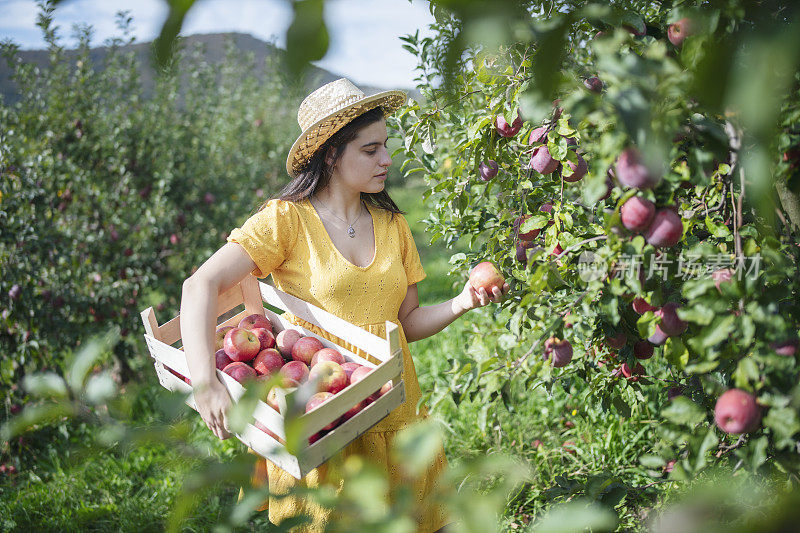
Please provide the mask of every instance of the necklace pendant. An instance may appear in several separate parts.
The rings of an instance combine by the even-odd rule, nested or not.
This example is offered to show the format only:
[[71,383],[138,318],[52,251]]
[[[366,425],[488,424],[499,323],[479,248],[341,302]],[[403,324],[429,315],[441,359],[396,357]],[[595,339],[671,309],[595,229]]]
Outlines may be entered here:
[[351,224],[347,232],[350,238],[355,238],[355,231]]

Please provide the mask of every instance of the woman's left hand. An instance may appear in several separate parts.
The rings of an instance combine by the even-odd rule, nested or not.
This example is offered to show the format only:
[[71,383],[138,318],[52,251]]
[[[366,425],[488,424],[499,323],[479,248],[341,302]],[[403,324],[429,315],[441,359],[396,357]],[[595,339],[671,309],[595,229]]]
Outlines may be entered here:
[[463,290],[456,298],[460,307],[466,311],[479,307],[486,306],[491,302],[500,303],[509,292],[510,288],[509,283],[504,283],[502,290],[496,286],[492,287],[492,294],[488,293],[483,287],[476,291],[468,280]]

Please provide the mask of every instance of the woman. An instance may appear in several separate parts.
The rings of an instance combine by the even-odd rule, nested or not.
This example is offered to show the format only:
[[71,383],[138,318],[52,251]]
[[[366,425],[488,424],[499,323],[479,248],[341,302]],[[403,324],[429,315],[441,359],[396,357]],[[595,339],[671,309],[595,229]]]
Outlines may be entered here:
[[[386,146],[388,138],[385,117],[405,103],[405,93],[391,90],[368,97],[345,78],[317,89],[302,102],[297,118],[303,132],[289,151],[286,170],[293,179],[276,198],[268,200],[258,212],[231,233],[226,244],[214,254],[183,284],[181,307],[181,331],[199,413],[213,433],[222,440],[230,436],[225,413],[231,402],[225,386],[216,378],[213,349],[217,297],[251,273],[261,278],[271,274],[277,287],[384,338],[386,319],[399,325],[404,357],[405,403],[334,457],[299,481],[263,458],[257,463],[254,484],[269,481],[271,494],[280,494],[299,483],[314,487],[322,483],[339,484],[336,472],[344,457],[357,453],[385,466],[391,483],[401,483],[402,473],[388,455],[394,434],[428,412],[416,413],[420,390],[408,343],[434,335],[470,309],[500,301],[510,287],[494,288],[494,294],[476,293],[468,282],[460,294],[445,303],[419,308],[417,285],[425,276],[409,227],[402,213],[384,190],[390,159]],[[421,510],[417,518],[419,531],[437,531],[447,522],[440,508],[423,505],[446,461],[442,449],[426,475],[413,486]],[[294,497],[267,501],[270,522],[277,523],[289,516],[304,513],[314,517],[313,531],[321,530],[329,517],[325,509]],[[285,318],[370,360],[363,351],[288,313]]]

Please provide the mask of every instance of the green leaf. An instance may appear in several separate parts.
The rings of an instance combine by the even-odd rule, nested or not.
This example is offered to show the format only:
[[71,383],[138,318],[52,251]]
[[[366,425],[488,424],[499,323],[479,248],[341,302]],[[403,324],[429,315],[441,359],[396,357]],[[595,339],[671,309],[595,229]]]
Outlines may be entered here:
[[570,533],[589,530],[594,531],[613,531],[617,525],[617,517],[612,511],[599,505],[579,500],[575,500],[567,503],[554,505],[532,530],[535,533]]
[[704,421],[706,416],[705,412],[698,404],[683,396],[678,396],[666,407],[661,411],[661,415],[666,419],[676,424],[692,427]]
[[442,438],[440,429],[434,421],[427,419],[417,423],[398,432],[394,440],[392,451],[398,462],[414,477],[421,475],[433,461],[442,446]]
[[680,369],[684,368],[688,364],[689,356],[689,352],[679,337],[671,337],[667,339],[664,350],[665,350],[665,356],[668,362]]
[[43,372],[45,373],[30,374],[23,377],[23,388],[31,394],[41,398],[66,398],[68,395],[68,390],[64,379],[58,374],[51,372]]
[[790,407],[780,408],[773,407],[768,411],[767,415],[764,419],[764,425],[774,431],[779,438],[786,439],[791,439],[800,429],[800,424],[796,410]]
[[324,0],[294,0],[293,4],[294,14],[292,22],[286,32],[286,56],[288,67],[293,74],[298,75],[306,69],[311,61],[322,59],[327,52],[329,44],[329,36],[323,16]]
[[758,365],[752,357],[745,357],[739,361],[733,375],[737,388],[745,389],[749,389],[751,384],[756,382],[760,379]]

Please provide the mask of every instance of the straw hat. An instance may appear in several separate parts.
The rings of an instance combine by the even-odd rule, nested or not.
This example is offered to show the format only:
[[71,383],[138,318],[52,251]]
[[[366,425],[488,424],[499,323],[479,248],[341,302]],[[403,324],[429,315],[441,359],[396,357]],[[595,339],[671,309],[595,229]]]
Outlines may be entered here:
[[335,133],[354,118],[371,109],[381,106],[386,116],[394,112],[406,102],[407,96],[403,91],[386,91],[367,96],[345,77],[322,86],[307,96],[302,102],[298,111],[298,123],[303,131],[289,151],[286,167],[290,176],[295,177],[301,172],[318,148]]

